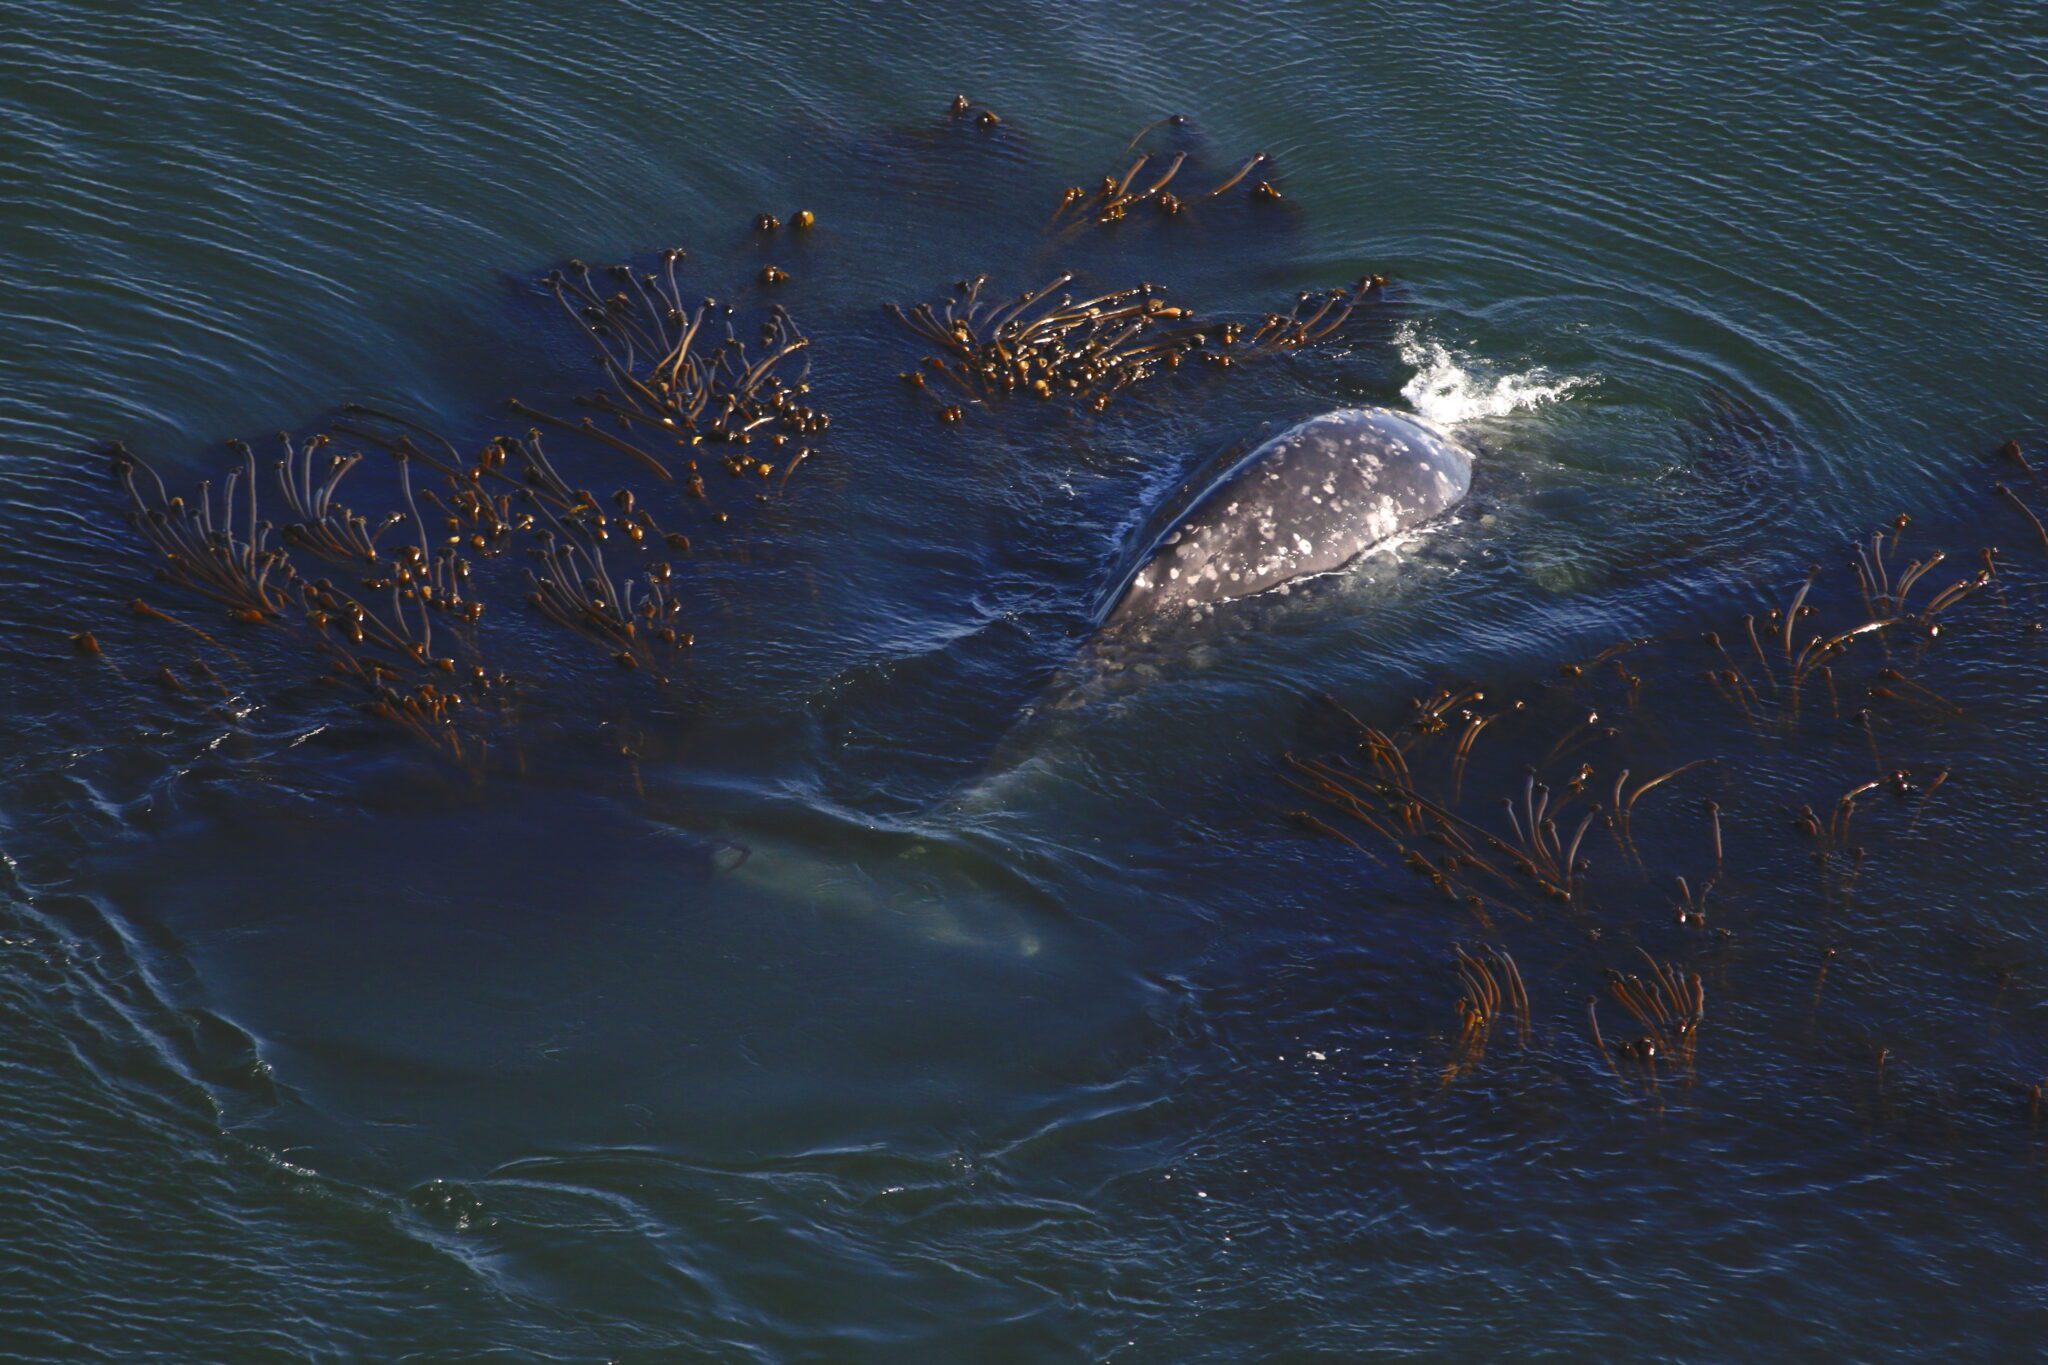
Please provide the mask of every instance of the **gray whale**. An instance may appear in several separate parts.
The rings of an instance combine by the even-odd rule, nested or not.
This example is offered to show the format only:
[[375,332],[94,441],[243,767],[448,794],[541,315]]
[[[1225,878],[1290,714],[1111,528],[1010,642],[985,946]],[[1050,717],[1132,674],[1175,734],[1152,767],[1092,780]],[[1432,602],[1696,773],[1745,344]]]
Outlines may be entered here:
[[1472,453],[1423,419],[1375,406],[1337,411],[1307,420],[1264,443],[1218,479],[1155,547],[1125,585],[1107,619],[1108,627],[1261,593],[1295,579],[1336,570],[1369,548],[1439,514],[1462,499],[1470,488]]

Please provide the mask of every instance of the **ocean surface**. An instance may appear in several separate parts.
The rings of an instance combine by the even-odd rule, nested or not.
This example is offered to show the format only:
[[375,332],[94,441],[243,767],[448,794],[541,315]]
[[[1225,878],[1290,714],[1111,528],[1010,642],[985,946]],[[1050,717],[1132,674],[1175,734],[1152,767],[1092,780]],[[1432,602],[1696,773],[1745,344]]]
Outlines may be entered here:
[[[2048,1074],[2047,658],[2025,630],[2048,615],[2048,541],[1989,489],[2009,437],[2048,470],[2048,10],[2024,4],[1239,3],[325,5],[0,1],[0,1354],[14,1359],[974,1361],[2021,1359],[2048,1333],[2048,1135],[2031,1088]],[[640,482],[696,544],[677,570],[694,648],[666,689],[520,609],[520,556],[497,561],[479,643],[520,685],[517,717],[481,765],[456,763],[365,713],[304,647],[159,580],[104,453],[118,439],[186,490],[362,401],[430,425],[466,451],[598,382],[588,349],[536,281],[566,260],[647,262],[678,245],[688,293],[789,311],[811,339],[811,397],[832,420],[787,484],[706,476],[728,524]],[[1638,807],[1640,854],[1595,825],[1591,896],[1467,907],[1406,867],[1359,822],[1319,833],[1286,755],[1359,755],[1345,712],[1390,731],[1445,686],[1592,707],[1559,667],[1638,636],[1684,648],[1791,599],[1816,563],[1822,613],[1860,620],[1849,564],[1900,513],[1914,521],[1894,560],[1946,550],[1921,603],[1996,546],[1997,578],[1894,664],[1903,677],[1775,730],[1751,714],[1791,684],[1791,632],[1728,667],[1651,651],[1585,670],[1646,719],[1587,762],[1646,775],[1712,756]],[[1092,632],[1158,510],[1213,464],[1301,417],[1367,401],[1423,413],[1481,452],[1474,497],[1457,516],[1353,568],[1111,652]],[[938,299],[973,274],[1011,295],[1067,270],[1103,291],[1145,279],[1205,315],[1248,317],[1376,272],[1391,285],[1329,344],[1256,364],[1166,373],[1099,414],[1017,399],[944,424],[897,378],[922,352],[880,305]],[[1181,216],[1045,231],[1062,189],[1124,174],[1132,134],[1169,113],[1199,188],[1263,151],[1277,204],[1230,195]],[[1602,972],[1642,972],[1639,946],[1706,982],[1690,1066],[1604,1055],[1626,1023]],[[1531,996],[1529,1038],[1461,1043],[1454,945],[1511,951]],[[1466,784],[1524,800],[1522,768],[1557,753],[1547,737],[1478,742]],[[563,444],[572,480],[606,498],[634,466]],[[1878,790],[1842,817],[1838,795],[1899,770],[1911,805]],[[351,494],[389,497],[392,461],[371,449]],[[1724,808],[1727,864],[1705,845],[1702,800]],[[1838,846],[1800,843],[1809,804]]]

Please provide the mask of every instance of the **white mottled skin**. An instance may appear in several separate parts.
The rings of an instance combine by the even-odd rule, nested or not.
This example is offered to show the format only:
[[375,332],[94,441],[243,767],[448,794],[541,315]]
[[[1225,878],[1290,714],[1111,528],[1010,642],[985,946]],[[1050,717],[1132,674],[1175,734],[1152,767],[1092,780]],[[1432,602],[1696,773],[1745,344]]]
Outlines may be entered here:
[[1382,408],[1345,409],[1308,420],[1263,444],[1205,493],[1127,584],[1109,618],[1110,625],[1253,595],[1299,578],[1336,570],[1371,547],[1437,515],[1463,498],[1470,487],[1472,455],[1449,436],[1420,419]]

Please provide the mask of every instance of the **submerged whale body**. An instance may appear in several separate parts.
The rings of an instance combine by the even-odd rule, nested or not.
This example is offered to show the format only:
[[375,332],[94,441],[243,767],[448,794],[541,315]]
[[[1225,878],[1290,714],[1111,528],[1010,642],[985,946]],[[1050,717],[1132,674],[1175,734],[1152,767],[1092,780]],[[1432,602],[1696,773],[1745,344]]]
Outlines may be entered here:
[[1423,420],[1379,407],[1335,411],[1303,422],[1257,448],[1202,495],[1129,580],[1107,620],[1110,626],[1249,596],[1297,579],[1338,569],[1366,550],[1437,515],[1461,500],[1471,486],[1471,452]]

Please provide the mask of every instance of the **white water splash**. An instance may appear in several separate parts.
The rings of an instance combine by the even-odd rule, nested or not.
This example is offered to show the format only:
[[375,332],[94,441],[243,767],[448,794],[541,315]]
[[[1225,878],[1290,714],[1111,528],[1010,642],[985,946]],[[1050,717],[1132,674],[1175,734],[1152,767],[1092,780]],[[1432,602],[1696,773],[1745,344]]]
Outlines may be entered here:
[[1483,362],[1455,354],[1442,343],[1422,337],[1413,325],[1402,326],[1395,339],[1403,360],[1417,370],[1401,393],[1421,416],[1448,429],[1478,419],[1497,417],[1558,401],[1574,391],[1597,382],[1597,376],[1553,376],[1541,366],[1510,374],[1495,373]]

